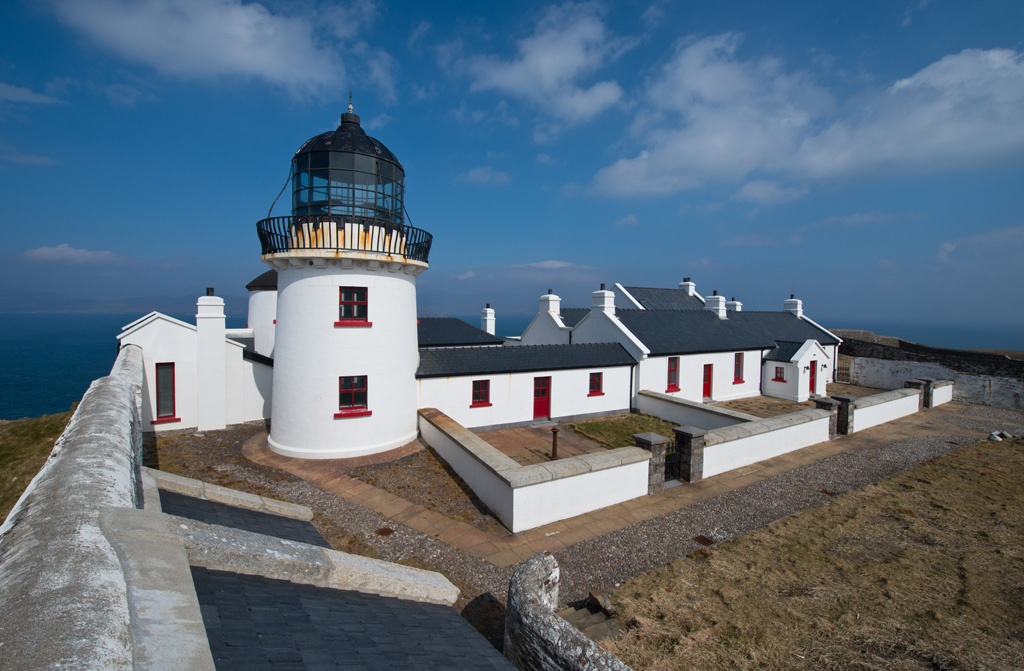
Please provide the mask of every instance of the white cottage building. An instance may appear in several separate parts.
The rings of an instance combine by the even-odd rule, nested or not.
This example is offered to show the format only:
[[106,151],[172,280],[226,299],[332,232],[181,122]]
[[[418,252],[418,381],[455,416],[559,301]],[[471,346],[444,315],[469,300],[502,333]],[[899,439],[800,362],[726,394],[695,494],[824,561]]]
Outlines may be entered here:
[[615,286],[594,292],[591,308],[561,308],[561,298],[550,292],[540,298],[539,312],[521,337],[505,339],[494,336],[495,312],[487,305],[478,328],[456,319],[416,319],[416,277],[427,268],[432,236],[409,225],[403,202],[405,172],[398,158],[380,142],[366,135],[350,106],[337,129],[309,139],[292,158],[292,215],[258,222],[263,261],[272,268],[246,285],[250,293],[247,329],[225,329],[223,300],[211,294],[198,299],[196,326],[154,312],[124,327],[119,340],[143,347],[145,365],[144,420],[154,432],[193,427],[206,430],[255,419],[270,418],[269,446],[278,453],[301,458],[338,458],[385,452],[416,438],[418,409],[434,407],[467,428],[486,428],[631,411],[641,391],[649,390],[700,403],[765,394],[798,401],[825,394],[825,384],[834,377],[839,339],[804,315],[801,300],[791,297],[778,312],[744,311],[741,303],[717,295],[701,296],[688,277],[675,289]]

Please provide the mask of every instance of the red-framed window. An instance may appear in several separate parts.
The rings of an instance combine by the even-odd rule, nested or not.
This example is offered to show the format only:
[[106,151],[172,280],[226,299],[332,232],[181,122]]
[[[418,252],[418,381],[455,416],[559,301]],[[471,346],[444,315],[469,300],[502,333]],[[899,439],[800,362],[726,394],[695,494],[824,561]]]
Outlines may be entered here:
[[743,353],[736,353],[734,357],[734,384],[738,384],[743,383],[743,361],[744,357]]
[[489,398],[489,380],[474,380],[472,384],[472,398],[471,407],[482,407],[491,406]]
[[364,287],[339,287],[339,319],[335,322],[335,326],[372,326],[372,322],[368,321],[368,289]]
[[784,366],[775,366],[775,375],[772,381],[781,382],[785,382],[785,370]]
[[155,417],[152,421],[153,424],[176,422],[181,421],[176,415],[176,402],[175,363],[157,363],[155,367],[156,381],[156,390]]
[[668,360],[667,385],[667,392],[675,392],[680,390],[679,383],[679,357],[669,357]]
[[603,395],[603,372],[595,372],[590,374],[589,379],[589,391],[588,396],[598,396]]
[[368,408],[368,383],[367,376],[340,376],[339,381],[339,408],[334,418],[347,417],[357,417],[368,416],[373,413]]

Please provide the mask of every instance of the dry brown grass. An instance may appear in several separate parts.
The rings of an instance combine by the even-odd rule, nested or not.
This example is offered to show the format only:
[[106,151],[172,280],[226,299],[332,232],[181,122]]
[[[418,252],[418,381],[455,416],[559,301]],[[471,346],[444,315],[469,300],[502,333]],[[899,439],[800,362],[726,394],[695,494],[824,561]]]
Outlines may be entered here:
[[65,428],[77,403],[68,412],[57,414],[0,422],[0,523],[4,520],[25,489],[46,461],[54,446],[55,442]]
[[823,507],[784,519],[768,527],[629,581],[612,595],[626,632],[609,644],[613,652],[638,671],[672,669],[1024,669],[1024,445],[1018,440],[1001,442],[984,442],[836,499]]
[[634,445],[632,434],[652,432],[674,439],[673,430],[677,425],[652,416],[640,414],[626,414],[566,424],[565,428],[595,441],[611,449]]

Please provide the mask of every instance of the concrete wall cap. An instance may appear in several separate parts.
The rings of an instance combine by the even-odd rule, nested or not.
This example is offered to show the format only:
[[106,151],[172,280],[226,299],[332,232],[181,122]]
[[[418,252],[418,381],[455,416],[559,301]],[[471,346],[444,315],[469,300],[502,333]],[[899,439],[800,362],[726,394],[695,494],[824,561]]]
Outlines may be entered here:
[[760,419],[753,415],[696,402],[652,390],[642,390],[637,393],[643,396],[687,407],[698,411],[744,421],[752,421]]
[[143,474],[153,478],[160,489],[196,498],[201,498],[245,509],[266,512],[282,516],[305,521],[313,520],[313,513],[309,507],[256,495],[212,484],[170,473],[143,467]]

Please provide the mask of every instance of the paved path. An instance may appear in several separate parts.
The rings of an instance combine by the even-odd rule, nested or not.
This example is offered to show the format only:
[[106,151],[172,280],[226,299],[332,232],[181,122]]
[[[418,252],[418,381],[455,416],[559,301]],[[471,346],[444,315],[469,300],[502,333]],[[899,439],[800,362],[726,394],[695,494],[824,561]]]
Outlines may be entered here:
[[517,534],[502,530],[486,532],[446,517],[349,477],[344,473],[355,466],[355,460],[307,460],[285,457],[269,451],[266,433],[257,434],[244,445],[243,454],[253,461],[289,472],[324,489],[501,567],[512,566],[538,552],[558,550],[692,505],[845,451],[872,449],[915,436],[962,436],[981,439],[988,434],[962,428],[945,421],[945,417],[958,414],[963,405],[951,403],[848,436],[844,436],[710,478],[698,483],[682,483],[654,496],[647,496]]
[[[476,433],[479,437],[521,465],[526,466],[550,461],[552,442],[552,428],[556,423],[543,426],[529,426]],[[557,452],[559,459],[572,457],[584,454],[607,451],[606,447],[595,441],[567,430],[560,430],[558,434],[558,445]]]

